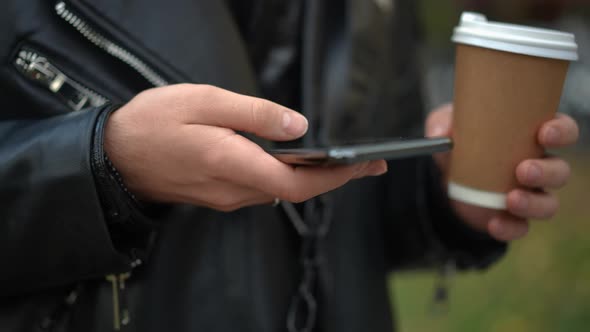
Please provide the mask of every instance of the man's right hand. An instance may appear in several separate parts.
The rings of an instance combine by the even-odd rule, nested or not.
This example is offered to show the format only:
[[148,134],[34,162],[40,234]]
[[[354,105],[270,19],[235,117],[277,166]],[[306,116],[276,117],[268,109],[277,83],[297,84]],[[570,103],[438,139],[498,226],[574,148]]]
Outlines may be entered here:
[[110,116],[105,130],[105,149],[109,157],[122,176],[129,189],[142,199],[163,202],[187,203],[225,211],[231,211],[242,207],[272,202],[276,198],[293,202],[301,202],[341,186],[352,179],[383,174],[388,168],[383,160],[346,166],[326,167],[297,167],[285,164],[274,158],[253,142],[238,134],[234,130],[248,132],[270,140],[283,141],[299,138],[307,132],[307,120],[300,114],[270,101],[237,94],[215,87],[204,85],[181,84],[148,90],[143,92]]

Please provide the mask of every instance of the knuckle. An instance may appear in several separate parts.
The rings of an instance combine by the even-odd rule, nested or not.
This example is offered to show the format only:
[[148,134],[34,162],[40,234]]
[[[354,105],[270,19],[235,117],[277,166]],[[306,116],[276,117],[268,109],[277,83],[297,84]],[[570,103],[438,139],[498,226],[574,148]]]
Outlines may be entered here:
[[225,158],[224,152],[218,149],[209,149],[204,155],[202,159],[206,169],[215,169],[221,165],[222,165]]
[[185,93],[185,97],[192,101],[198,105],[206,105],[211,103],[218,98],[222,90],[219,88],[212,85],[204,84],[198,84],[200,85],[192,84],[186,84]]
[[524,161],[520,163],[519,163],[516,168],[516,175],[519,181],[522,183],[526,181],[527,174],[529,167],[528,161]]
[[188,85],[193,86],[193,93],[195,90],[202,94],[209,95],[215,94],[215,93],[219,92],[219,88],[209,84],[201,84],[197,85],[187,84]]
[[238,135],[231,135],[220,139],[215,142],[212,146],[205,150],[203,152],[202,162],[207,170],[212,170],[216,173],[222,173],[225,169],[225,165],[231,164],[232,154],[233,149],[232,148],[235,142],[242,137]]
[[167,87],[164,89],[169,89],[166,94],[168,102],[165,108],[165,111],[173,113],[180,121],[186,122],[193,118],[195,114],[194,113],[195,106],[198,105],[199,99],[198,89],[196,89],[196,85],[187,83],[182,83]]
[[188,97],[192,95],[196,92],[198,91],[197,86],[193,84],[187,83],[181,83],[173,86],[174,91],[179,97],[184,98]]
[[250,104],[249,112],[251,124],[256,127],[263,126],[266,124],[268,118],[270,106],[270,102],[266,100],[258,98],[255,98]]

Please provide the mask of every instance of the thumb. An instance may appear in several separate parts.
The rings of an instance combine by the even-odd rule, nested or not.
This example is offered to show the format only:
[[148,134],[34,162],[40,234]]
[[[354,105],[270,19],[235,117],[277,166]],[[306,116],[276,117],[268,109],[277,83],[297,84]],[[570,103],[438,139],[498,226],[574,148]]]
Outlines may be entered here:
[[[453,108],[452,104],[447,104],[436,109],[430,113],[426,121],[425,136],[430,137],[450,137],[452,133],[452,122]],[[444,175],[447,173],[449,164],[449,153],[438,153],[433,155],[435,161],[440,168]]]
[[288,108],[264,99],[238,94],[223,89],[210,86],[195,86],[195,89],[199,89],[199,93],[193,94],[198,112],[193,111],[188,123],[211,125],[252,133],[260,137],[272,140],[291,140],[301,137],[306,133],[308,126],[307,119],[302,115]]
[[453,108],[451,104],[447,104],[438,108],[430,113],[426,121],[425,130],[425,135],[428,137],[446,137],[451,136],[452,126],[452,116]]

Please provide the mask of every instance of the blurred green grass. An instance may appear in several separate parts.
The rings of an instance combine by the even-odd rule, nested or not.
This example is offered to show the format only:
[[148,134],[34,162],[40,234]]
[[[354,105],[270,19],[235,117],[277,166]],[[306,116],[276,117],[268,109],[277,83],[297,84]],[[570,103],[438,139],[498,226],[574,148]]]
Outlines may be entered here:
[[568,186],[560,191],[561,210],[550,222],[535,222],[528,237],[512,244],[507,256],[487,271],[459,274],[453,279],[450,291],[449,308],[448,313],[435,315],[431,312],[435,275],[424,273],[402,273],[391,277],[390,286],[392,299],[395,303],[397,322],[402,332],[488,331],[492,332],[509,331],[527,332],[562,331],[590,331],[590,154],[570,153],[564,157],[572,163],[572,176]]

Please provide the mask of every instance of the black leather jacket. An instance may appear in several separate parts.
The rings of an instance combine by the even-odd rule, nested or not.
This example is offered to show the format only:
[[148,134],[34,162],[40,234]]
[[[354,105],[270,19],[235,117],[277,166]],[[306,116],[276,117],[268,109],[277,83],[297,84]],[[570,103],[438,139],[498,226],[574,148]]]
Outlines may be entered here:
[[[241,93],[274,96],[267,88],[284,83],[253,69],[255,55],[225,3],[214,0],[97,0],[6,0],[0,13],[0,208],[0,331],[112,331],[116,314],[123,331],[284,331],[290,304],[302,278],[300,257],[301,239],[283,209],[265,206],[224,213],[191,206],[143,207],[128,194],[105,161],[102,146],[103,125],[111,112],[142,90],[159,85],[181,82],[207,83]],[[318,305],[316,326],[322,331],[388,331],[392,326],[386,283],[387,272],[401,268],[432,267],[451,261],[461,268],[484,268],[504,253],[505,246],[466,228],[450,211],[434,165],[430,157],[391,162],[389,175],[355,182],[325,196],[330,208],[331,230],[315,244],[318,255],[317,284],[313,286]],[[302,18],[298,84],[302,86],[291,103],[303,111],[312,123],[311,139],[323,141],[369,136],[398,136],[415,134],[422,122],[414,33],[404,21],[414,2],[400,1],[390,8],[369,0],[330,1],[307,3]],[[113,295],[112,277],[125,281]],[[312,210],[303,206],[304,219],[314,219]]]

